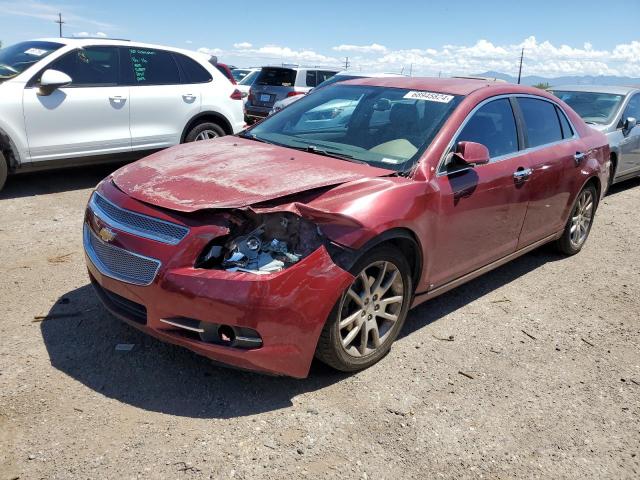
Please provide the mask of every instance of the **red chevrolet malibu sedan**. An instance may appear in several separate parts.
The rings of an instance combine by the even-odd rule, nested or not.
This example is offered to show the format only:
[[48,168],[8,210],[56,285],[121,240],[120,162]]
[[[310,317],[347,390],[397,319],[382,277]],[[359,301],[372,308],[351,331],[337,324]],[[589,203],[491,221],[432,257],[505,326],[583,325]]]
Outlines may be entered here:
[[120,169],[99,184],[88,203],[84,227],[84,245],[90,279],[108,311],[144,332],[234,367],[305,378],[314,356],[338,370],[353,371],[371,366],[386,354],[399,333],[410,308],[551,241],[565,254],[576,254],[585,244],[607,177],[609,152],[605,136],[591,129],[563,102],[543,91],[521,86],[464,79],[375,78],[354,80],[318,90],[239,135],[173,147]]

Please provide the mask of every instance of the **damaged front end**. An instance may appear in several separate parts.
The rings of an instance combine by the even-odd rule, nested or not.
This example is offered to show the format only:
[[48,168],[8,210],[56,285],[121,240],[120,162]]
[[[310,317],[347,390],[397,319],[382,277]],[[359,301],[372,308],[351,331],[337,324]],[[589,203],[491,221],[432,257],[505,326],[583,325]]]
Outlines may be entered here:
[[229,217],[229,233],[210,242],[196,261],[196,268],[217,269],[233,272],[243,272],[261,275],[278,272],[294,265],[323,245],[330,243],[316,224],[288,211],[259,214],[249,210],[232,212]]

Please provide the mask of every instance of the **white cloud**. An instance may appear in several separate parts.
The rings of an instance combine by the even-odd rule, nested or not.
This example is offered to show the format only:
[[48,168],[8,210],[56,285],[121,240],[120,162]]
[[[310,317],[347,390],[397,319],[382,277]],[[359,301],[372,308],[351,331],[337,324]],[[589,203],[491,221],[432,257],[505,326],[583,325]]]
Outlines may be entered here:
[[185,43],[188,44],[193,44],[193,41],[189,40],[186,40]]
[[63,26],[75,26],[90,25],[105,29],[114,29],[113,25],[77,14],[71,6],[67,5],[53,5],[30,0],[24,1],[0,1],[0,16],[20,16],[40,19],[53,22],[58,19],[58,13],[61,12],[65,23]]
[[[458,45],[448,44],[437,47],[433,45],[393,50],[379,44],[361,45],[339,45],[332,48],[332,52],[349,53],[349,59],[353,70],[396,72],[407,73],[411,70],[414,75],[467,75],[493,71],[517,75],[521,49],[525,48],[523,74],[553,77],[568,75],[606,75],[640,77],[640,40],[618,45],[609,50],[598,48],[589,42],[576,46],[565,44],[556,45],[548,41],[539,41],[535,36],[529,36],[520,42],[511,44],[497,44],[483,38],[470,45]],[[344,59],[311,49],[289,47],[271,44],[258,47],[245,42],[237,42],[230,50],[201,48],[200,51],[217,56],[235,64],[259,65],[281,63],[297,63],[305,65],[342,66]]]
[[225,52],[221,49],[217,48],[210,48],[202,47],[197,50],[197,51],[203,53],[217,56],[222,54]]
[[[640,77],[640,40],[618,45],[611,50],[598,49],[588,42],[577,48],[566,44],[555,45],[548,41],[538,41],[533,35],[516,44],[497,45],[485,39],[478,40],[474,45],[445,45],[439,48],[388,50],[384,52],[361,51],[359,56],[350,58],[352,65],[357,68],[390,71],[403,71],[407,73],[411,67],[414,74],[431,75],[441,73],[445,75],[475,74],[490,71],[496,71],[509,74],[516,74],[522,47],[524,50],[523,74],[553,77],[567,75],[616,75]],[[334,51],[345,46],[333,47]]]
[[93,33],[84,31],[80,32],[79,32],[71,34],[72,37],[90,37],[103,38],[107,38],[108,36],[106,33],[102,32],[97,32]]
[[332,47],[332,50],[342,52],[372,53],[383,53],[387,52],[387,48],[385,46],[375,43],[370,44],[372,45],[358,45],[344,44]]
[[277,45],[267,45],[257,48],[246,42],[233,44],[234,49],[230,50],[224,50],[217,48],[213,48],[201,47],[198,51],[226,58],[232,58],[234,63],[240,63],[244,62],[254,64],[285,63],[299,63],[309,65],[321,65],[326,66],[339,65],[342,61],[333,57],[324,55],[309,49],[294,49]]

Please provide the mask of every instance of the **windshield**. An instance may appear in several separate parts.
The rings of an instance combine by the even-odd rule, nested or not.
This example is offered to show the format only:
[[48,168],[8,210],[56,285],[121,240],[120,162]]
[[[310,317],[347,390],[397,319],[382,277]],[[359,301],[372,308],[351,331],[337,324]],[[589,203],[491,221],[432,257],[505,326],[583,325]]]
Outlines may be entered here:
[[428,146],[463,97],[444,94],[385,87],[338,84],[316,90],[248,131],[247,136],[266,142],[369,164],[374,166],[400,171],[409,170]]
[[259,70],[254,70],[244,76],[238,83],[240,85],[249,85],[249,86],[253,84],[260,72]]
[[553,91],[552,93],[569,105],[586,123],[599,124],[608,124],[612,122],[617,111],[624,97],[623,95],[605,93],[574,91]]
[[15,77],[36,63],[63,46],[62,44],[52,42],[36,41],[29,41],[16,44],[0,50],[0,81]]

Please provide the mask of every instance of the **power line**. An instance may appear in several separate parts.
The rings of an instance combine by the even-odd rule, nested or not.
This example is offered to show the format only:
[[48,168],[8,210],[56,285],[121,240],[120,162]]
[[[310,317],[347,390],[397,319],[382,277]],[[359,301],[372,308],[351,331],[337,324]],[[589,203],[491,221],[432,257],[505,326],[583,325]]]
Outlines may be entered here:
[[58,15],[58,20],[53,21],[58,24],[59,24],[59,37],[62,37],[62,25],[67,22],[65,22],[62,20],[62,16],[60,12]]

